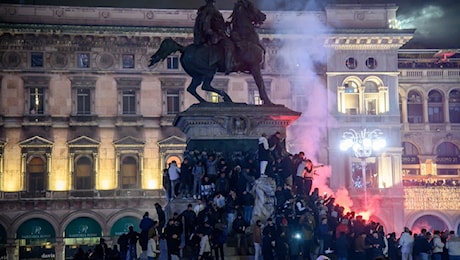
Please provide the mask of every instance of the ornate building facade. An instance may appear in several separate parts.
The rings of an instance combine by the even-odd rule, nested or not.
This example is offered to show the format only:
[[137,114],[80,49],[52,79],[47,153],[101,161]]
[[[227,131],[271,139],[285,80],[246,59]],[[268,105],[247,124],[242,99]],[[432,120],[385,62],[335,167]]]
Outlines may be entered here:
[[[162,187],[162,171],[171,160],[181,161],[186,144],[184,136],[173,124],[174,117],[197,101],[185,92],[190,79],[181,68],[178,54],[170,56],[154,68],[147,68],[149,57],[157,50],[162,39],[170,37],[184,45],[192,43],[195,10],[164,10],[12,5],[0,5],[0,190],[0,243],[7,248],[9,259],[42,257],[61,259],[72,256],[78,245],[95,245],[101,236],[111,245],[130,224],[136,226],[145,211],[155,214],[152,207],[155,202],[165,203]],[[400,48],[411,39],[414,31],[390,28],[398,10],[394,5],[335,5],[318,12],[267,12],[267,22],[258,31],[266,51],[263,72],[268,94],[273,102],[303,113],[302,118],[288,129],[288,149],[293,153],[304,150],[317,161],[330,165],[329,187],[333,190],[346,189],[358,206],[363,203],[363,190],[356,187],[356,177],[364,172],[366,193],[374,202],[372,215],[390,231],[399,231],[404,226],[414,227],[425,222],[436,223],[436,228],[458,229],[460,222],[459,209],[460,193],[456,187],[460,178],[460,62],[455,55],[437,50],[408,50]],[[351,129],[366,129],[381,129],[388,142],[384,151],[362,160],[338,149],[343,133]],[[238,103],[261,104],[252,76],[238,73],[229,76],[217,75],[213,87],[225,90]],[[209,102],[220,102],[219,97],[204,92]],[[224,17],[229,17],[230,11],[223,11]]]

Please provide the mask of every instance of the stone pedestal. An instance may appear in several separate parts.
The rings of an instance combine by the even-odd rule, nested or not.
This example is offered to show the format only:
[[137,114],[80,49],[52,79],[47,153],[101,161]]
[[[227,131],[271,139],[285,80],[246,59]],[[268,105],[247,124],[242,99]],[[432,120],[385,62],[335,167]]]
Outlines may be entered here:
[[270,135],[278,131],[284,136],[286,135],[286,128],[297,119],[300,117],[301,113],[293,111],[281,105],[264,106],[235,103],[202,103],[193,105],[185,111],[178,114],[173,124],[184,132],[186,136],[187,150],[201,150],[206,149],[223,152],[230,151],[240,151],[245,152],[256,149],[258,144],[257,141],[263,132]]

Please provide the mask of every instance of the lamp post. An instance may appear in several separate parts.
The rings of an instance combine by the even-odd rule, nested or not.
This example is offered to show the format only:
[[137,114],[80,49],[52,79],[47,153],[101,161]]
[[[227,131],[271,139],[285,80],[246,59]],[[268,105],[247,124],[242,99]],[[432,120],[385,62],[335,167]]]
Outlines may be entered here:
[[368,204],[367,192],[366,163],[366,159],[370,157],[373,151],[377,151],[381,149],[386,146],[386,141],[383,137],[383,132],[379,129],[375,129],[370,131],[365,128],[359,132],[353,129],[348,129],[350,130],[344,132],[340,144],[340,149],[344,151],[351,149],[355,157],[361,159],[362,177],[364,197],[364,205],[367,206]]

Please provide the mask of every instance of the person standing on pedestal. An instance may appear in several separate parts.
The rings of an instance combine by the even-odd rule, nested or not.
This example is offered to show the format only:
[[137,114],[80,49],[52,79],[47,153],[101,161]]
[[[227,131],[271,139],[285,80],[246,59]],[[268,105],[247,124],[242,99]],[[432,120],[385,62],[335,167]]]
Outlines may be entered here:
[[267,136],[264,132],[258,140],[258,154],[260,165],[260,171],[261,177],[268,177],[265,173],[269,162],[270,156],[269,146]]
[[311,188],[312,188],[313,178],[316,173],[316,172],[314,169],[312,161],[309,159],[307,159],[305,163],[305,165],[304,169],[302,173],[303,191],[304,191],[306,196],[310,196]]

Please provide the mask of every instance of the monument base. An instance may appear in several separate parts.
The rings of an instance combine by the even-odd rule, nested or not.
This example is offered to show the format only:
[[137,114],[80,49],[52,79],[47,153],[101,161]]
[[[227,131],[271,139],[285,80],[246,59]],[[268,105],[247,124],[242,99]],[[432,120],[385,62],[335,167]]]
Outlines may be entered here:
[[178,114],[173,124],[174,126],[179,128],[186,136],[187,150],[201,150],[206,149],[225,152],[232,151],[248,152],[257,150],[257,139],[264,133],[270,135],[279,132],[285,137],[287,127],[299,117],[301,113],[293,111],[281,105],[272,105],[268,106],[258,105],[251,105],[239,103],[199,103],[191,106],[185,111]]

